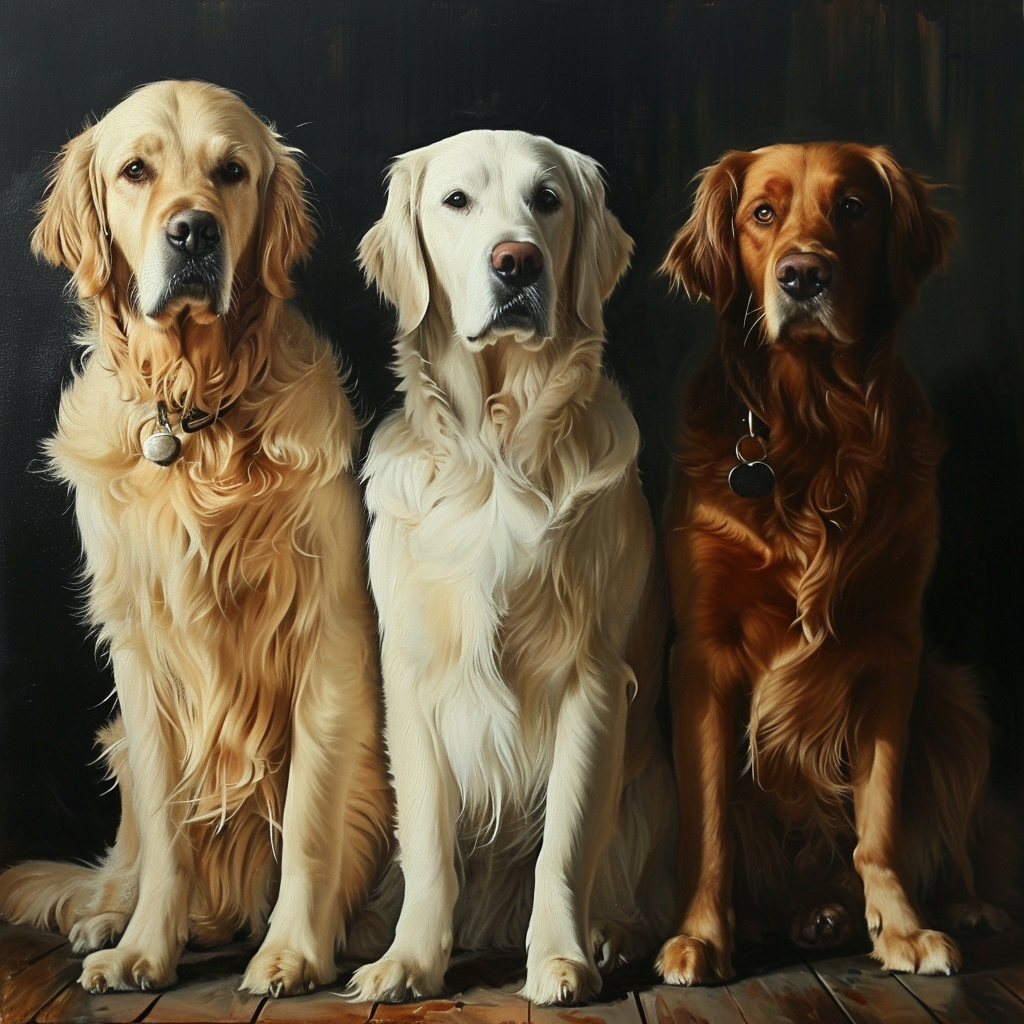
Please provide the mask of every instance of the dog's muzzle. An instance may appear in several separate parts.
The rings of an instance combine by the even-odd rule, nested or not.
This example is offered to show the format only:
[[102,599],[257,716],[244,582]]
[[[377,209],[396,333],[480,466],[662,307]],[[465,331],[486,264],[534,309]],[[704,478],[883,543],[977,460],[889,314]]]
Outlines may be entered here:
[[549,288],[544,270],[545,264],[543,253],[538,246],[530,242],[505,241],[497,245],[491,252],[490,259],[496,305],[491,319],[485,329],[478,337],[505,332],[529,332],[543,337],[549,335]]
[[164,284],[151,308],[145,311],[148,316],[160,316],[171,303],[184,299],[205,302],[216,316],[223,314],[224,293],[225,255],[220,226],[214,215],[204,211],[188,210],[174,215],[168,222],[165,231],[166,246],[162,254],[162,263]]

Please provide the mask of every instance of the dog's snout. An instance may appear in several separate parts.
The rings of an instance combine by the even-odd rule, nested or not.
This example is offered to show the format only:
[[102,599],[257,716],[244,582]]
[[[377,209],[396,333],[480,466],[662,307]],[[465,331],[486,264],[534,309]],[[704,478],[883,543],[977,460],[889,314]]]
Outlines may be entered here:
[[783,257],[776,265],[776,277],[782,289],[790,296],[801,301],[810,299],[822,292],[831,282],[833,274],[831,263],[824,257],[818,254],[809,252],[796,252]]
[[505,241],[496,246],[491,252],[491,265],[494,272],[502,281],[515,287],[525,287],[534,283],[538,280],[543,270],[544,262],[543,254],[537,245],[529,242],[517,242]]
[[221,237],[220,227],[215,217],[206,211],[187,210],[174,215],[169,221],[166,230],[168,240],[174,249],[196,256],[208,253],[219,245]]

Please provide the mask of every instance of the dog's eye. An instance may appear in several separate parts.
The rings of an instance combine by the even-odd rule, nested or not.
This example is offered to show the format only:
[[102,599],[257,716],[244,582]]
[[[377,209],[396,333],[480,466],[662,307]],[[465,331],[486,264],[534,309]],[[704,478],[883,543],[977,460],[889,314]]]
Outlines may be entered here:
[[557,194],[551,188],[545,187],[538,189],[533,198],[533,205],[534,209],[541,213],[551,213],[560,208],[561,202]]
[[839,212],[845,220],[858,220],[866,214],[866,209],[864,205],[860,200],[853,196],[847,196],[839,202]]
[[146,176],[146,164],[140,159],[134,159],[125,166],[122,171],[122,175],[133,181],[142,181]]
[[753,216],[756,221],[762,224],[768,224],[774,219],[774,211],[770,205],[766,204],[762,204],[754,209]]
[[236,183],[245,179],[246,175],[245,169],[242,165],[235,161],[229,161],[218,168],[216,175],[223,183]]
[[443,201],[445,205],[457,209],[465,208],[468,204],[468,198],[464,192],[457,190],[449,194]]

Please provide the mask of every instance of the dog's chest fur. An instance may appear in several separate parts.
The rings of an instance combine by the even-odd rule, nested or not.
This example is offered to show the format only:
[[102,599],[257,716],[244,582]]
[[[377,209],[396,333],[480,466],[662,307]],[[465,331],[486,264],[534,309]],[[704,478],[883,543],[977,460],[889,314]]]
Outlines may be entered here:
[[[417,701],[436,725],[463,795],[463,829],[489,828],[498,814],[523,816],[539,826],[544,784],[550,772],[557,716],[566,687],[572,685],[583,644],[593,627],[580,608],[596,607],[574,594],[577,522],[591,501],[601,501],[621,486],[636,458],[636,426],[615,387],[602,379],[586,409],[587,427],[569,425],[553,444],[550,430],[537,433],[535,445],[545,447],[544,458],[511,455],[510,432],[488,418],[494,406],[503,413],[517,403],[479,400],[480,420],[450,415],[450,407],[395,413],[376,431],[367,460],[371,579],[383,622],[385,691],[388,701]],[[414,680],[389,669],[389,650],[395,649],[404,663],[417,666]],[[530,407],[517,406],[519,416],[530,416]],[[547,400],[542,387],[535,402]]]
[[[302,526],[317,501],[328,501],[329,467],[299,474],[263,454],[273,439],[265,432],[253,433],[227,421],[185,438],[180,460],[165,468],[141,458],[141,442],[155,427],[155,403],[125,400],[114,375],[95,351],[62,400],[58,431],[46,446],[54,472],[73,488],[89,586],[89,618],[115,657],[126,651],[137,661],[162,710],[168,741],[182,764],[181,798],[190,804],[193,819],[219,819],[231,814],[259,788],[264,812],[277,817],[285,780],[276,770],[287,761],[289,708],[302,679],[296,676],[294,653],[319,624],[298,621],[296,595],[325,587],[315,543]],[[295,361],[301,393],[319,376],[304,357]],[[330,393],[313,388],[329,406]]]

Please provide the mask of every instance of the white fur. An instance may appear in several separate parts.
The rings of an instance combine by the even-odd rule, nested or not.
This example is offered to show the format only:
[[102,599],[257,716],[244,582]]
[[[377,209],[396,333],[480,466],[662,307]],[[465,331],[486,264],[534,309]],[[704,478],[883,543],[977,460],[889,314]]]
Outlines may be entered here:
[[[608,967],[653,942],[670,910],[660,864],[672,811],[668,770],[650,714],[659,679],[662,608],[651,566],[653,535],[636,468],[639,431],[618,390],[601,372],[602,304],[627,264],[631,242],[604,206],[603,187],[594,161],[542,139],[516,132],[470,132],[406,155],[392,167],[387,211],[360,247],[363,266],[398,311],[397,368],[405,401],[373,438],[366,466],[371,584],[381,618],[387,737],[396,791],[404,899],[393,945],[380,960],[356,972],[352,989],[364,1000],[396,1000],[439,991],[452,947],[528,946],[527,997],[543,1003],[577,1001],[601,987],[593,949]],[[550,335],[485,330],[497,301],[488,254],[502,241],[532,241],[544,254]],[[539,186],[556,190],[562,206],[551,214],[536,213],[530,204]],[[381,903],[397,902],[398,869],[393,869]],[[470,199],[464,210],[443,204],[454,189]]]

